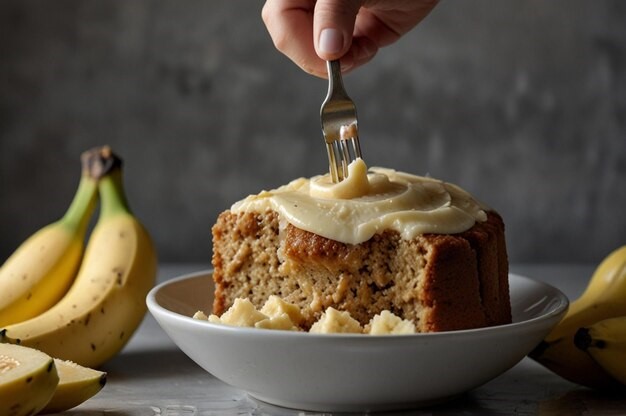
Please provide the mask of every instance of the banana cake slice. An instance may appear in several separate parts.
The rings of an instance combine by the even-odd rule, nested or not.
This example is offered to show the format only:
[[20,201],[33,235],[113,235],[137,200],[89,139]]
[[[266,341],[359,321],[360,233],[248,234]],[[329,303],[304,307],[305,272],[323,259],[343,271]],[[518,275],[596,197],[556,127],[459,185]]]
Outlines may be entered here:
[[249,196],[221,214],[212,229],[215,291],[213,313],[219,316],[231,306],[237,298],[248,298],[258,309],[274,294],[301,308],[303,317],[301,328],[307,331],[329,306],[348,313],[363,325],[368,324],[372,317],[386,310],[413,322],[418,332],[434,332],[475,328],[511,323],[511,313],[508,280],[508,264],[503,221],[498,213],[475,200],[471,195],[453,184],[382,168],[367,169],[363,161],[359,159],[350,165],[348,178],[337,184],[330,183],[327,175],[295,180],[277,189]]

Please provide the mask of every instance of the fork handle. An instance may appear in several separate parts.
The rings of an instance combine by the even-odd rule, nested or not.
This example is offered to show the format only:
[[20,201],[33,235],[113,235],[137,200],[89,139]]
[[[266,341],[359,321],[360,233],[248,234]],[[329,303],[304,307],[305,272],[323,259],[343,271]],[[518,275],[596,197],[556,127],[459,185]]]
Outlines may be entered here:
[[334,60],[330,61],[327,61],[327,67],[329,84],[328,95],[329,97],[334,96],[340,96],[347,97],[347,95],[344,88],[342,79],[340,61],[338,60]]

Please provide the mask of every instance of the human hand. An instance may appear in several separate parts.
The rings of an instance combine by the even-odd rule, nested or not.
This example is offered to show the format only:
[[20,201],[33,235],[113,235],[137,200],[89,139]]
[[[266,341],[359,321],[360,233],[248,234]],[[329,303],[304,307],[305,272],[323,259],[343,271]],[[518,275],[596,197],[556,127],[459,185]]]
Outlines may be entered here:
[[327,78],[326,61],[341,58],[342,72],[347,72],[371,60],[376,54],[379,48],[392,44],[418,24],[437,4],[438,0],[266,0],[261,15],[276,48],[284,54],[305,71],[323,78]]

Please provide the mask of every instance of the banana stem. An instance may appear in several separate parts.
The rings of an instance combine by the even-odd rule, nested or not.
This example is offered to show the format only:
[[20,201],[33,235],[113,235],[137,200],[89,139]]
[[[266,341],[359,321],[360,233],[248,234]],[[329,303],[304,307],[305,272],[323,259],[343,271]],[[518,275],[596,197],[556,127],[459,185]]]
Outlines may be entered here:
[[100,180],[98,185],[101,199],[101,207],[100,218],[105,218],[120,214],[127,214],[131,213],[124,191],[121,168],[116,168]]
[[91,217],[90,213],[94,210],[98,195],[97,192],[97,181],[92,178],[88,175],[82,174],[77,191],[68,209],[60,221],[73,231],[78,231],[83,232],[88,225]]
[[[114,154],[109,146],[103,146],[94,148],[84,152],[81,156],[82,174],[78,189],[70,206],[61,221],[63,223],[73,231],[77,231],[84,232],[89,223],[91,215],[94,209],[98,194],[99,181],[121,171],[121,167],[122,163],[120,158]],[[122,202],[125,206],[125,200],[122,194]]]

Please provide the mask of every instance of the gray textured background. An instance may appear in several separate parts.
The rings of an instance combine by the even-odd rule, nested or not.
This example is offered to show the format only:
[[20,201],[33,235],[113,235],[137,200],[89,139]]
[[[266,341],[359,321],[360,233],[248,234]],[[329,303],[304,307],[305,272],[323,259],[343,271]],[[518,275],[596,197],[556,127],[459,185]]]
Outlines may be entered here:
[[[163,261],[210,262],[210,227],[219,211],[250,193],[276,186],[294,178],[323,172],[327,168],[317,112],[327,89],[325,81],[306,75],[275,50],[260,18],[261,1],[227,0],[216,1],[70,0],[44,1],[0,0],[0,260],[5,258],[29,233],[62,215],[78,184],[80,152],[95,145],[109,144],[125,159],[127,192],[133,209],[151,231]],[[398,43],[381,52],[373,62],[344,78],[349,92],[358,105],[363,152],[368,165],[380,165],[433,176],[459,184],[501,212],[506,222],[510,257],[513,262],[595,262],[626,241],[626,2],[618,0],[450,0],[442,2],[425,22]]]

